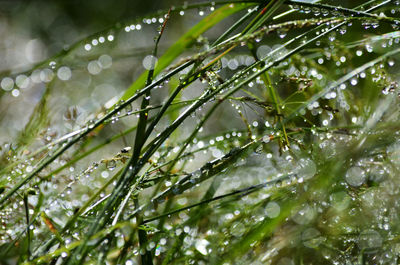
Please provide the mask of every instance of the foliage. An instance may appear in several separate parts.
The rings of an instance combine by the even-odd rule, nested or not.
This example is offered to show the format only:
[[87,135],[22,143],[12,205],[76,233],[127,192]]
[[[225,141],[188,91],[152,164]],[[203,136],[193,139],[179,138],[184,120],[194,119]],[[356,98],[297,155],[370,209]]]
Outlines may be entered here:
[[[2,102],[34,96],[38,98],[23,129],[2,145],[0,161],[1,206],[0,259],[1,264],[341,264],[396,264],[400,255],[398,202],[400,161],[398,67],[400,32],[399,1],[349,1],[344,8],[336,1],[255,0],[211,2],[173,7],[167,11],[121,23],[76,42],[71,47],[23,72],[1,74]],[[198,21],[188,30],[182,22],[191,20],[194,15]],[[156,38],[149,43],[149,34]]]

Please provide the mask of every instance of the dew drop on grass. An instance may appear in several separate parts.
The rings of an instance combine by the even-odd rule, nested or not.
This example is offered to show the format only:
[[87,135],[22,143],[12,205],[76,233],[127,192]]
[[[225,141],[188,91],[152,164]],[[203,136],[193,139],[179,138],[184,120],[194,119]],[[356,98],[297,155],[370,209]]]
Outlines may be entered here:
[[102,171],[101,173],[101,177],[104,178],[108,178],[109,176],[109,172],[107,171]]
[[301,237],[304,245],[305,246],[309,248],[316,248],[322,243],[323,239],[323,237],[321,237],[321,234],[317,229],[313,228],[309,228],[305,230],[304,230]]
[[257,50],[257,56],[260,60],[261,59],[265,57],[271,52],[271,48],[267,45],[261,45]]
[[280,213],[280,207],[278,203],[274,202],[270,202],[266,205],[265,210],[265,212],[266,216],[272,219],[278,217]]
[[354,79],[351,79],[350,83],[352,83],[350,84],[354,86],[357,85],[358,81],[356,78],[352,78]]
[[277,30],[278,37],[282,39],[286,37],[287,33],[287,30],[285,29],[281,29]]
[[342,26],[339,30],[339,32],[342,36],[343,35],[346,33],[347,29],[347,27],[346,26]]
[[92,47],[91,44],[85,44],[84,48],[86,51],[90,51]]
[[157,58],[155,56],[151,55],[147,55],[143,60],[142,65],[143,63],[144,68],[148,70],[151,70],[155,68],[157,64]]
[[366,179],[366,175],[364,170],[360,167],[354,166],[356,167],[351,167],[346,173],[345,178],[347,183],[352,186],[354,187],[358,187],[362,185],[365,181]]
[[333,208],[334,208],[338,211],[342,211],[346,209],[347,209],[351,200],[350,196],[345,192],[343,191],[338,191],[340,192],[333,193],[330,197],[330,201],[332,204]]
[[107,161],[106,165],[107,169],[111,171],[115,169],[116,167],[116,161],[114,160],[110,160],[108,161]]
[[46,69],[48,68],[44,69],[40,72],[40,80],[43,82],[47,83],[51,81],[53,79],[54,75],[53,71],[50,69]]
[[237,237],[241,237],[245,231],[245,227],[243,223],[239,222],[237,222],[233,224],[230,230],[230,232],[233,236]]
[[110,68],[112,65],[112,57],[106,54],[104,54],[99,57],[98,61],[101,67],[104,69]]
[[309,159],[305,159],[303,158],[298,161],[298,164],[296,172],[298,176],[305,179],[309,179],[313,177],[316,173],[317,172],[317,168],[313,160]]
[[366,52],[372,53],[373,52],[373,48],[370,44],[366,44],[365,47],[365,49],[368,51]]
[[88,64],[87,68],[90,74],[95,75],[99,74],[101,72],[102,68],[99,62],[97,60],[95,61],[90,61]]
[[368,229],[361,232],[361,233],[359,237],[358,245],[360,249],[370,253],[375,251],[382,246],[382,240],[383,242],[381,235],[376,231],[372,229]]
[[24,89],[28,87],[30,82],[30,78],[28,76],[21,74],[16,77],[16,81],[15,82],[18,87],[22,89]]
[[34,83],[39,83],[41,82],[40,77],[40,69],[36,69],[33,71],[32,72],[30,77],[31,79]]
[[13,89],[14,85],[14,81],[13,79],[9,77],[4,77],[6,78],[3,78],[0,84],[1,88],[6,91],[9,91]]
[[302,225],[310,223],[313,219],[315,215],[315,210],[311,207],[309,205],[305,205],[304,207],[297,211],[294,211],[294,215],[292,217],[293,221],[297,223],[298,224]]
[[263,136],[262,140],[264,144],[265,142],[265,144],[270,142],[271,138],[271,136],[269,135],[264,135],[266,136]]
[[11,96],[17,97],[21,94],[20,93],[19,89],[13,89],[11,93],[13,95]]
[[375,165],[370,169],[369,174],[369,179],[375,182],[379,182],[383,181],[386,177],[387,174],[385,170],[382,166],[378,165]]
[[333,42],[336,38],[336,34],[333,32],[331,33],[330,33],[328,37],[329,41]]
[[26,167],[26,172],[28,173],[32,172],[33,168],[33,167],[29,165],[29,166]]
[[199,170],[194,171],[191,176],[190,181],[192,183],[197,183],[199,181],[202,174],[202,172],[199,168]]
[[70,68],[66,66],[64,66],[60,67],[57,71],[57,77],[61,80],[66,81],[70,79],[72,75],[71,69]]

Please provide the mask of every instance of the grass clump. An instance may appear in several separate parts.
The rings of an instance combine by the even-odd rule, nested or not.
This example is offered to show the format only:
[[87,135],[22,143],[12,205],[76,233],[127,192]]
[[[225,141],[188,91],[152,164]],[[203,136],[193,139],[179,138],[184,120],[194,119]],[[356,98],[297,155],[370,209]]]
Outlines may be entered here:
[[[2,100],[9,100],[11,96],[27,97],[18,80],[26,76],[29,90],[39,97],[24,128],[3,144],[0,162],[1,206],[0,259],[4,264],[322,264],[396,264],[400,255],[398,226],[399,114],[398,68],[399,38],[398,1],[354,1],[350,2],[272,0],[268,1],[225,1],[173,7],[168,11],[122,23],[87,37],[58,54],[22,72],[2,76]],[[196,15],[198,22],[184,33],[176,29],[188,14]],[[155,37],[150,43],[148,35]]]

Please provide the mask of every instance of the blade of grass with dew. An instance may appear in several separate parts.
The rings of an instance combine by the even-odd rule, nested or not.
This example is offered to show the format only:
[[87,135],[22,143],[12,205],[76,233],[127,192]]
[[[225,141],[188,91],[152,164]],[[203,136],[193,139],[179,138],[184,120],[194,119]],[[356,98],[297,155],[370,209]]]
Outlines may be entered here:
[[101,126],[108,120],[115,115],[121,110],[143,95],[148,91],[152,89],[172,76],[192,63],[193,62],[189,62],[182,65],[168,73],[162,78],[154,82],[150,85],[146,87],[139,91],[130,98],[117,106],[101,118],[92,124],[88,125],[85,129],[76,136],[72,138],[66,143],[60,147],[48,156],[44,158],[35,166],[33,171],[22,179],[17,183],[5,194],[0,198],[0,209],[4,207],[6,200],[16,193],[22,186],[28,182],[37,174],[50,164],[72,146],[85,136],[100,126]]
[[[368,150],[376,148],[376,144],[383,135],[373,133],[372,134],[362,135],[356,138],[346,150],[341,150],[339,155],[328,161],[324,160],[324,167],[320,167],[320,172],[311,181],[309,190],[328,190],[338,179],[344,175],[349,165],[350,158],[355,160],[363,154],[367,153]],[[260,242],[265,238],[271,235],[278,225],[284,222],[290,216],[293,209],[307,200],[309,193],[305,193],[299,199],[286,201],[281,203],[281,210],[279,216],[273,219],[265,219],[258,224],[240,240],[232,245],[226,251],[230,253],[230,255],[223,256],[218,264],[222,264],[225,262],[234,260],[237,256],[242,256],[252,248],[254,242]],[[384,143],[382,142],[379,144],[386,146],[394,142],[396,138],[389,134]],[[360,143],[364,143],[362,149]],[[387,130],[384,134],[388,134]]]
[[[134,163],[138,160],[143,146],[146,140],[146,131],[148,116],[148,112],[142,112],[140,114],[136,132],[133,154],[127,166],[131,166],[132,162]],[[144,253],[140,253],[141,259],[143,265],[151,265],[153,264],[151,252],[147,251],[145,247],[147,243],[147,232],[139,228],[138,233],[139,243],[139,247],[144,248]],[[158,45],[162,36],[169,18],[171,9],[169,11],[161,28],[161,30],[157,37],[155,45],[152,56],[156,59],[157,55]],[[153,59],[151,68],[148,72],[147,79],[145,84],[146,86],[152,83],[154,73],[155,65],[155,59]],[[143,97],[141,105],[141,109],[146,109],[150,101],[150,96],[151,94],[149,90]],[[128,193],[121,206],[119,211],[122,211],[133,190],[131,189]],[[139,226],[142,224],[143,218],[141,215],[137,215],[136,220]],[[137,195],[134,199],[135,208],[140,206]],[[127,252],[126,251],[127,247],[124,247],[121,257],[123,259]],[[133,240],[129,240],[125,245],[130,245]],[[113,220],[117,221],[119,214]]]
[[[186,33],[166,51],[158,61],[156,68],[154,70],[155,75],[159,74],[162,70],[169,66],[179,55],[192,45],[193,45],[198,37],[216,24],[226,18],[240,11],[255,4],[237,3],[239,4],[228,4],[221,7],[202,20]],[[143,73],[126,91],[121,99],[125,100],[131,97],[135,92],[143,87],[147,78],[147,74]]]

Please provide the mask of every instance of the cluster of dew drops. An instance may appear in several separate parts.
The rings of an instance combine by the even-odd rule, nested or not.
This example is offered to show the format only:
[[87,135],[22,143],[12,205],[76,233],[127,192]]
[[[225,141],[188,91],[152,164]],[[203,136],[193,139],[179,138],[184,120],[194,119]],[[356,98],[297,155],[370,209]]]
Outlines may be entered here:
[[[5,76],[0,83],[0,87],[5,91],[10,91],[13,97],[20,96],[20,91],[29,87],[30,82],[37,83],[43,82],[48,83],[56,76],[63,81],[69,81],[72,76],[72,70],[67,66],[57,67],[56,62],[50,62],[48,68],[35,70],[28,76],[24,74],[18,75],[14,78]],[[379,182],[383,181],[389,170],[380,163],[383,158],[378,156],[376,159],[364,160],[359,161],[348,169],[344,178],[348,186],[355,188],[362,187],[369,179]],[[361,249],[373,249],[381,247],[384,240],[379,230],[390,230],[388,219],[376,227],[365,229],[359,233],[358,242]],[[292,218],[294,222],[300,225],[308,224],[316,216],[317,208],[309,204],[303,204],[301,209],[297,209]],[[233,71],[242,66],[249,66],[254,62],[251,56],[240,55],[235,57],[222,59],[222,67]],[[307,228],[301,235],[304,246],[311,248],[315,248],[324,241],[319,230],[313,228]],[[103,54],[96,60],[88,62],[87,69],[90,74],[97,75],[104,69],[111,67],[112,59],[109,55]],[[347,86],[356,86],[359,82],[358,78],[365,79],[368,73],[363,72],[346,83],[341,84],[334,90],[325,95],[325,99],[334,99],[340,96],[340,91],[346,89]],[[88,53],[102,43],[114,41],[114,35],[110,34],[96,38],[87,43],[83,47]],[[339,209],[345,209],[344,201],[350,200],[345,193],[338,192],[330,196],[331,202]],[[272,219],[280,215],[280,206],[276,201],[270,201],[265,208],[265,215]],[[100,174],[102,178],[109,178],[110,172],[117,167],[117,159],[113,158],[106,161],[100,161],[105,164],[105,169]],[[193,244],[201,254],[206,255],[212,250],[207,247],[211,244],[205,238],[186,245]],[[242,137],[242,132],[233,132],[207,141],[210,146],[232,137]],[[149,243],[148,250],[156,249],[156,256],[166,250],[165,246],[168,241],[163,237],[157,246],[154,242]],[[322,79],[322,74],[315,69],[298,69],[299,74],[318,79]],[[99,167],[99,163],[94,163],[92,166],[78,174],[71,183],[75,183],[83,176],[89,177],[91,173]],[[299,171],[306,169],[308,173],[315,174],[315,163],[310,160],[300,163]],[[237,237],[243,236],[244,228],[242,223],[236,222],[231,229],[230,233]],[[314,13],[314,15],[328,15],[329,11],[308,9],[304,7],[294,6],[294,9],[307,13]],[[355,54],[359,57],[374,51],[374,45],[367,43],[363,49],[357,49]],[[177,236],[183,232],[188,234],[193,240],[197,233],[188,226],[175,230]],[[142,25],[137,23],[124,26],[125,33],[142,30]],[[143,63],[144,68],[151,69],[155,64],[151,54],[144,58]],[[275,48],[267,45],[261,45],[257,51],[261,57]],[[381,43],[381,47],[388,48],[399,43],[399,37]],[[321,114],[321,110],[317,101],[307,107],[315,115]],[[144,24],[164,23],[164,18],[148,18],[143,20]],[[365,22],[362,26],[366,29],[375,28],[380,24],[376,22]],[[317,59],[317,63],[322,65],[331,59],[331,54]],[[71,185],[69,185],[58,195],[62,198],[71,193]],[[202,140],[195,139],[193,145],[202,149],[207,143]],[[338,67],[345,63],[347,59],[344,55],[339,57],[335,63]],[[12,212],[12,208],[1,213],[2,220],[6,220]],[[387,66],[382,64],[369,69],[369,74],[375,74],[378,68],[383,68]],[[216,148],[212,151],[214,158],[220,158],[223,153]],[[294,264],[290,258],[281,258],[280,264]],[[346,34],[347,28],[342,26],[337,32],[342,35]],[[228,214],[223,218],[230,220],[240,213]],[[30,163],[24,169],[27,174],[34,169]],[[328,39],[332,42],[336,40],[336,33],[329,35]],[[391,59],[386,62],[389,67],[395,66],[395,61]],[[252,128],[258,128],[259,121],[251,121]],[[286,38],[286,32],[278,31],[279,38]],[[254,83],[248,83],[249,88],[262,81],[257,78]],[[263,142],[268,143],[271,139],[267,136],[263,138]],[[323,119],[322,124],[326,127],[330,122]],[[393,148],[392,155],[398,155],[398,151]],[[203,16],[206,11],[200,10],[198,15]],[[391,9],[391,14],[398,13],[397,9]],[[357,123],[358,119],[354,117],[351,122]],[[390,90],[384,89],[382,93],[387,94]],[[268,129],[271,125],[266,121],[265,125]],[[126,264],[134,264],[133,261],[128,260]],[[50,204],[49,210],[55,205]],[[348,104],[343,106],[345,108],[349,108]],[[183,9],[179,14],[184,15]],[[68,171],[73,172],[72,166]],[[76,207],[80,205],[71,203]],[[273,157],[269,153],[268,158]],[[400,4],[399,0],[394,3]],[[176,153],[177,149],[172,151]]]

